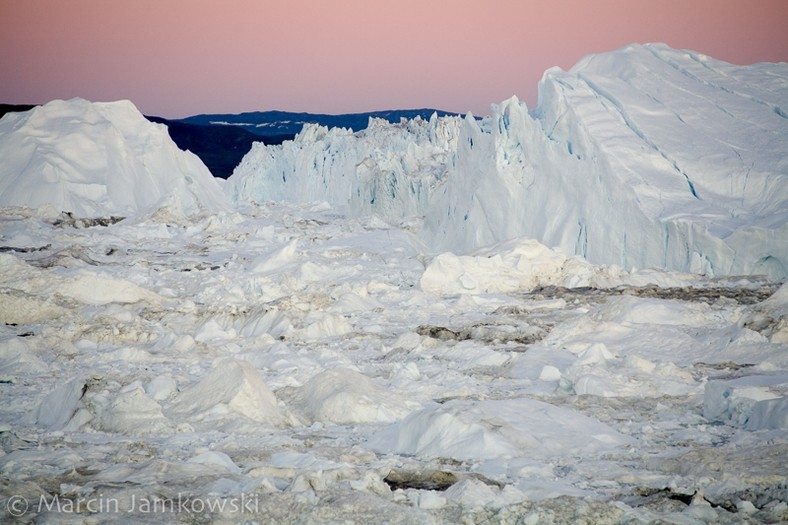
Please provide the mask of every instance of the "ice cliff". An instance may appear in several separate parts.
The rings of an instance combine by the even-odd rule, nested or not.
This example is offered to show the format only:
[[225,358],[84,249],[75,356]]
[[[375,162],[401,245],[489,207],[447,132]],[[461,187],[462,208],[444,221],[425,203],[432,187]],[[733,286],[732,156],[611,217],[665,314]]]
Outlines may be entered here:
[[460,121],[458,117],[438,117],[434,113],[428,122],[418,117],[392,124],[382,119],[371,118],[367,129],[354,133],[346,129],[307,124],[294,140],[272,146],[256,143],[228,180],[227,189],[234,200],[306,202],[326,201],[334,207],[354,215],[368,215],[373,213],[392,221],[415,215],[422,215],[431,202],[434,190],[445,180],[448,170],[453,166]]
[[33,207],[48,206],[83,217],[114,215],[131,215],[165,206],[187,215],[202,211],[215,212],[230,209],[230,205],[217,182],[196,155],[181,150],[172,142],[165,126],[149,123],[130,101],[94,103],[81,99],[56,100],[26,112],[5,114],[0,124],[0,205]]
[[594,262],[633,267],[656,267],[714,274],[768,274],[779,279],[788,275],[788,124],[782,107],[788,106],[788,64],[732,65],[690,52],[674,50],[662,45],[645,45],[586,58],[568,72],[555,68],[546,72],[540,85],[539,105],[532,114],[514,98],[494,107],[492,116],[480,124],[468,118],[459,139],[456,166],[428,212],[426,234],[437,249],[467,251],[510,237],[527,236]]
[[762,274],[778,279],[788,278],[788,63],[736,66],[695,53],[652,44],[630,46],[618,51],[587,57],[567,72],[554,68],[546,72],[540,84],[539,105],[531,112],[516,97],[493,107],[492,116],[482,119],[435,118],[392,125],[380,122],[360,133],[307,126],[294,142],[272,147],[255,146],[229,180],[227,188],[235,200],[326,201],[355,215],[377,214],[392,220],[418,214],[425,217],[422,235],[434,251],[466,253],[505,239],[528,237],[599,264],[614,264],[626,267],[656,267],[715,275]]

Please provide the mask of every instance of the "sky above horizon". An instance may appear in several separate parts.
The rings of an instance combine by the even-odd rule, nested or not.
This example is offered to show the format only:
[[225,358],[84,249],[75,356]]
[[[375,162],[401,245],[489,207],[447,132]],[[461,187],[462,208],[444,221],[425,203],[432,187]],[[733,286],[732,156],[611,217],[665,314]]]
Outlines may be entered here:
[[537,102],[538,82],[545,70],[556,65],[567,70],[587,54],[612,51],[631,43],[663,42],[675,48],[690,49],[736,64],[788,61],[788,0],[777,0],[452,0],[0,0],[0,102],[19,104],[80,97],[95,101],[130,99],[145,114],[176,118],[201,113],[235,113],[275,109],[330,114],[427,107],[462,113],[489,114],[490,105],[516,95],[533,108]]

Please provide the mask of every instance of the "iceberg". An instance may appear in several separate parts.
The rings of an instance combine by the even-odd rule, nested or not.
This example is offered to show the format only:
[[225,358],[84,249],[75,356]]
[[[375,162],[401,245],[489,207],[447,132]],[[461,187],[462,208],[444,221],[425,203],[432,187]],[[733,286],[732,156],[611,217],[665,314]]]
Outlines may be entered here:
[[788,121],[782,108],[788,105],[788,64],[731,65],[696,53],[656,45],[633,45],[618,51],[587,57],[566,73],[556,68],[546,71],[540,85],[539,105],[532,113],[514,97],[493,108],[492,116],[480,123],[467,118],[459,139],[456,166],[428,212],[426,233],[432,247],[462,252],[514,237],[530,237],[596,264],[614,264],[627,268],[654,267],[712,275],[763,274],[775,279],[788,277],[788,142]]
[[614,265],[625,269],[656,268],[709,275],[765,275],[778,281],[788,277],[788,118],[788,64],[772,62],[739,67],[690,51],[672,49],[663,44],[646,44],[587,57],[567,72],[555,67],[545,72],[539,87],[539,105],[531,111],[515,97],[493,106],[491,116],[483,119],[433,116],[428,122],[420,119],[393,124],[375,121],[363,132],[307,126],[295,140],[279,146],[255,145],[229,179],[226,189],[233,200],[309,202],[322,201],[353,216],[377,215],[393,222],[416,215],[424,219],[420,235],[434,253],[469,254],[483,247],[518,238],[532,239],[595,264]]
[[278,201],[301,203],[325,201],[338,210],[353,216],[377,215],[393,222],[415,215],[422,215],[431,202],[433,192],[445,179],[453,160],[461,119],[457,117],[439,117],[434,113],[428,121],[418,117],[392,124],[383,119],[371,118],[367,129],[355,133],[345,128],[329,128],[315,124],[307,124],[294,140],[278,145],[255,144],[227,181],[226,191],[235,202],[251,200],[255,202]]
[[180,150],[171,139],[165,126],[149,122],[130,101],[99,103],[76,98],[71,100],[55,100],[25,112],[5,114],[0,123],[0,206],[37,207],[47,206],[81,217],[129,216],[153,211],[166,206],[184,215],[206,212],[230,211],[231,207],[219,185],[199,158],[192,153]]

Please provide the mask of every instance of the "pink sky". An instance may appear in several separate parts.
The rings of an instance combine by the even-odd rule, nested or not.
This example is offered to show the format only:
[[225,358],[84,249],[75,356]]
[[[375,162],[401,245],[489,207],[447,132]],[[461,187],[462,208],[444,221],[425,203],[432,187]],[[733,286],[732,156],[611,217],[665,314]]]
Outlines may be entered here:
[[330,113],[358,112],[385,109],[430,107],[485,116],[490,106],[515,94],[534,107],[538,82],[544,70],[554,65],[567,69],[587,54],[614,50],[633,42],[663,42],[675,48],[691,49],[731,62],[788,61],[788,0],[210,0],[0,0],[0,103],[42,103],[55,98],[81,97],[97,101],[130,99],[146,114],[176,118],[198,113],[229,113],[273,109]]

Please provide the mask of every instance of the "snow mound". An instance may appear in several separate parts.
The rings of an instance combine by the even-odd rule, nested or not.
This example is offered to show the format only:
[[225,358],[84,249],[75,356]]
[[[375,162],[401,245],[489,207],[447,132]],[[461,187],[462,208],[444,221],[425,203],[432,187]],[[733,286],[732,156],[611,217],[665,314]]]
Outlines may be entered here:
[[35,414],[35,419],[36,423],[50,429],[57,430],[64,428],[74,415],[81,405],[80,401],[86,392],[86,383],[83,378],[77,377],[59,384],[43,397],[39,404]]
[[209,451],[198,455],[188,460],[187,463],[216,467],[220,470],[225,471],[231,474],[239,474],[242,469],[236,465],[228,455],[222,452],[216,451]]
[[190,215],[201,211],[216,212],[229,210],[230,206],[217,182],[196,155],[180,150],[171,139],[165,126],[149,122],[130,101],[95,103],[76,98],[68,101],[55,100],[26,112],[6,114],[0,122],[0,205],[27,207],[51,206],[60,211],[70,212],[80,217],[127,216],[150,211],[165,205],[174,206],[180,213]]
[[727,324],[735,321],[733,316],[728,318],[714,311],[712,307],[704,302],[692,303],[684,301],[659,299],[624,295],[610,299],[590,314],[590,318],[597,322],[604,323],[612,323],[630,326],[635,325],[651,325],[699,327],[707,326],[712,323],[716,324],[721,328]]
[[275,272],[292,263],[298,259],[297,244],[297,240],[294,239],[279,249],[270,254],[260,256],[253,261],[249,268],[250,273],[258,273],[263,274]]
[[128,304],[145,301],[159,305],[164,299],[157,294],[105,270],[92,270],[85,268],[70,269],[63,271],[38,268],[10,254],[0,254],[0,285],[4,288],[0,293],[0,314],[4,314],[2,318],[5,322],[31,321],[62,315],[67,311],[57,304],[56,300],[66,298],[92,305],[107,305],[111,303]]
[[233,359],[225,359],[218,362],[210,372],[199,382],[188,387],[175,398],[172,405],[173,412],[179,416],[187,416],[191,420],[200,421],[222,419],[231,419],[238,416],[242,416],[254,422],[278,426],[283,426],[289,423],[289,419],[279,406],[276,398],[255,368],[249,362]]
[[765,312],[768,318],[771,317],[776,321],[769,337],[770,341],[774,343],[788,343],[788,283],[784,283],[771,297],[761,303],[759,309]]
[[85,270],[77,270],[74,275],[64,280],[57,288],[57,292],[66,297],[74,299],[87,304],[98,305],[104,305],[112,303],[135,303],[141,301],[147,301],[155,303],[162,302],[160,296],[135,284],[108,274],[102,274]]
[[30,343],[17,337],[6,337],[0,338],[0,377],[35,374],[43,373],[49,370],[47,364],[38,357],[33,350]]
[[46,321],[63,315],[66,311],[52,302],[51,298],[35,298],[8,291],[0,291],[0,318],[4,323],[15,324],[28,324]]
[[429,204],[432,193],[446,175],[447,166],[451,164],[459,128],[459,119],[455,117],[438,117],[434,114],[428,122],[420,118],[393,124],[381,119],[371,118],[367,129],[355,133],[346,129],[307,124],[295,140],[272,146],[256,143],[227,181],[226,191],[236,201],[285,201],[303,203],[326,201],[333,207],[357,216],[376,214],[385,219],[394,221],[413,215],[423,214]]
[[107,432],[124,433],[133,435],[145,434],[169,433],[175,430],[175,426],[162,412],[162,406],[145,393],[141,382],[137,381],[123,388],[115,395],[102,404],[90,403],[97,415],[91,423],[94,428]]
[[298,332],[298,337],[308,341],[325,340],[326,338],[339,337],[352,332],[353,328],[349,321],[342,316],[330,314],[316,313],[307,318],[308,325]]
[[712,367],[753,363],[769,351],[759,355],[759,346],[768,341],[763,336],[740,325],[741,309],[727,312],[712,304],[674,299],[662,299],[624,295],[610,297],[594,307],[584,316],[556,325],[538,345],[516,359],[511,370],[513,377],[533,378],[541,367],[551,366],[556,369],[544,379],[559,380],[559,392],[605,397],[656,398],[667,396],[703,395],[703,383],[698,380],[698,372]]
[[608,426],[573,410],[530,399],[524,399],[475,401],[455,400],[425,408],[411,414],[401,421],[375,435],[368,443],[369,447],[381,453],[409,454],[424,457],[448,457],[460,460],[476,460],[521,457],[550,457],[564,454],[581,455],[595,454],[631,443],[632,439],[617,432]]
[[[421,287],[425,291],[442,295],[492,293],[507,293],[530,290],[540,286],[561,286],[570,287],[598,285],[603,282],[602,269],[596,268],[578,257],[568,257],[559,250],[551,249],[534,240],[526,239],[516,239],[478,251],[471,255],[459,255],[449,252],[437,255],[427,267],[420,281]],[[621,274],[625,273],[613,269],[612,273]]]
[[435,257],[427,267],[420,281],[421,288],[425,291],[441,295],[524,292],[540,287],[555,286],[570,288],[584,287],[607,288],[623,285],[637,286],[654,285],[665,287],[682,287],[691,276],[656,270],[641,270],[627,272],[617,266],[594,266],[578,256],[568,256],[559,249],[551,249],[532,239],[516,238],[477,251],[469,255],[457,255],[451,252],[445,252]]
[[788,283],[784,283],[776,292],[762,303],[765,306],[776,311],[779,315],[788,315]]
[[186,427],[177,427],[163,414],[161,405],[146,394],[140,381],[135,381],[113,392],[108,389],[109,385],[99,378],[77,377],[57,386],[42,399],[38,406],[35,416],[36,423],[51,430],[64,430],[73,431],[89,429],[134,435],[167,434]]
[[404,403],[390,392],[361,373],[348,369],[335,368],[321,372],[312,378],[299,389],[293,405],[302,411],[311,421],[340,424],[375,423],[390,423],[407,415],[408,411]]
[[558,370],[561,389],[579,395],[610,397],[659,398],[666,395],[677,396],[685,396],[696,392],[698,387],[690,372],[671,363],[653,361],[636,354],[628,354],[622,357],[615,355],[602,343],[594,343],[578,354],[577,359],[562,373]]

